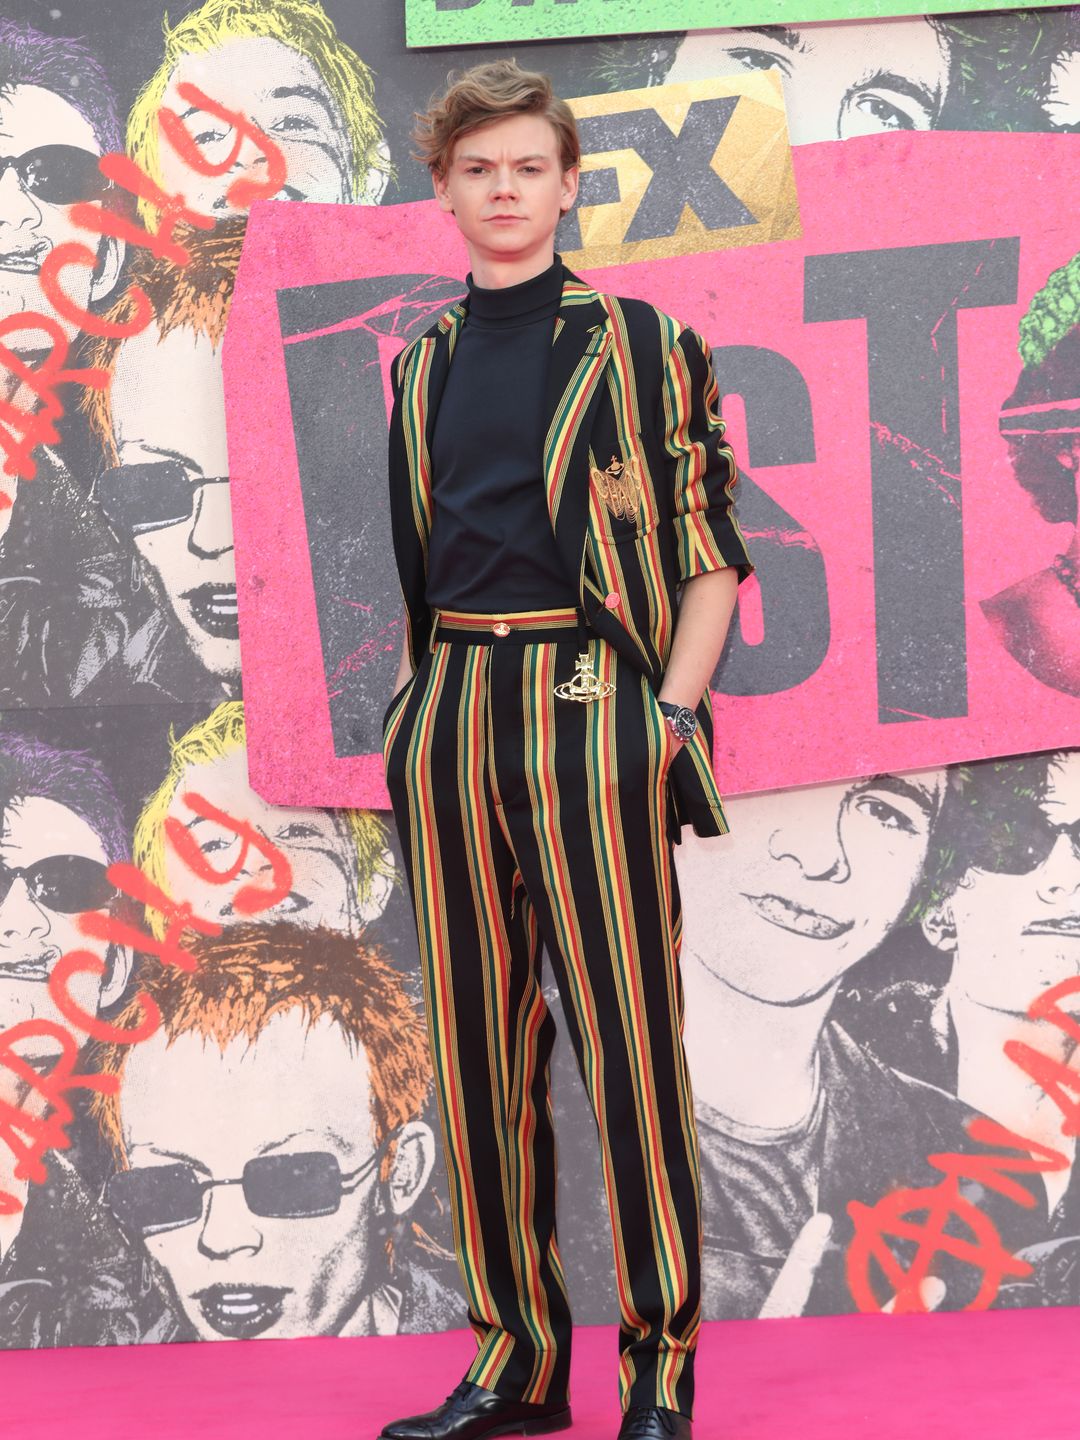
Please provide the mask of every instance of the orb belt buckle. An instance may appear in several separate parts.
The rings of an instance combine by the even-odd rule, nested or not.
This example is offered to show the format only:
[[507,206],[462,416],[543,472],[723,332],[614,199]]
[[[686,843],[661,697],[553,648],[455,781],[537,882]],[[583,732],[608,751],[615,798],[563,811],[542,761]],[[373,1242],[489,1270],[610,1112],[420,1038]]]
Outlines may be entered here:
[[592,660],[588,652],[579,652],[576,662],[576,670],[573,678],[556,686],[554,693],[558,698],[587,703],[609,696],[615,691],[615,682],[608,680],[601,680],[595,673]]

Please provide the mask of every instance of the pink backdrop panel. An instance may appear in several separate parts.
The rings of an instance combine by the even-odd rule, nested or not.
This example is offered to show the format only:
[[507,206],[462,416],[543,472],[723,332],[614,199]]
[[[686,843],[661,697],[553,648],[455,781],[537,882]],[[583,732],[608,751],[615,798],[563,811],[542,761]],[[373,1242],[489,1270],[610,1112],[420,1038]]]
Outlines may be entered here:
[[[716,767],[722,790],[735,793],[1080,744],[1080,688],[1068,675],[1068,654],[1080,654],[1080,611],[1062,585],[1044,635],[1008,640],[983,603],[1042,572],[1073,537],[1073,525],[1044,521],[1016,480],[998,415],[1021,375],[1017,328],[1033,297],[1080,248],[1075,198],[1080,180],[1080,149],[1071,136],[938,134],[874,136],[794,151],[804,234],[802,239],[587,272],[597,288],[647,299],[700,330],[714,347],[732,442],[745,470],[740,508],[760,574],[742,587],[737,623],[718,676]],[[297,453],[298,395],[287,374],[287,348],[323,335],[316,327],[284,334],[280,293],[352,282],[402,276],[395,299],[323,328],[368,327],[386,412],[388,363],[431,305],[416,277],[461,279],[468,261],[452,221],[429,202],[388,208],[258,205],[251,216],[224,352],[250,781],[268,800],[294,805],[387,807],[380,754],[345,754],[332,714],[344,676],[378,681],[379,712],[389,696],[400,637],[396,593],[363,594],[363,579],[334,601],[362,613],[376,602],[391,619],[354,649],[327,654],[309,552],[321,519],[305,511]],[[390,541],[385,491],[376,481],[348,502],[377,527],[385,569]],[[340,400],[322,405],[308,388],[301,417],[306,436],[350,425]],[[386,441],[385,428],[358,438],[378,476]]]

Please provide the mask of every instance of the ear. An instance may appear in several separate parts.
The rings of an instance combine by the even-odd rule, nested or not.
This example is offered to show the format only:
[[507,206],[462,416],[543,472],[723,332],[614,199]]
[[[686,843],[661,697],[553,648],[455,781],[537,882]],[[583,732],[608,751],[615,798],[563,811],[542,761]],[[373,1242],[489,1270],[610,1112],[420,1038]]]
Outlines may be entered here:
[[126,243],[115,237],[104,237],[100,243],[98,251],[98,261],[95,267],[91,283],[90,296],[91,301],[99,301],[109,296],[118,282],[126,252]]
[[920,922],[924,935],[931,945],[945,953],[955,953],[957,946],[957,932],[951,906],[948,901],[943,901],[933,906],[925,913]]
[[[372,166],[367,172],[357,198],[359,204],[376,205],[381,202],[389,181],[388,169]],[[377,152],[381,160],[388,166],[390,158],[390,151],[384,139],[378,145]]]
[[405,1125],[397,1138],[393,1164],[386,1189],[390,1210],[396,1215],[403,1215],[415,1204],[430,1177],[435,1158],[435,1138],[431,1129],[425,1122],[413,1121]]
[[576,200],[579,186],[580,170],[578,166],[574,166],[562,172],[562,183],[560,203],[560,210],[565,214],[572,208]]
[[[366,926],[379,918],[383,913],[392,893],[394,885],[393,873],[376,873],[371,877],[368,898],[359,905],[359,917],[362,925]],[[392,852],[384,848],[381,857],[384,865],[392,869],[396,863]]]
[[132,971],[133,961],[132,951],[128,947],[111,944],[107,955],[108,969],[102,985],[99,1002],[99,1009],[106,1009],[117,1001],[124,992]]
[[434,170],[431,175],[434,194],[444,212],[453,214],[453,204],[447,188],[447,178],[445,174],[440,177]]

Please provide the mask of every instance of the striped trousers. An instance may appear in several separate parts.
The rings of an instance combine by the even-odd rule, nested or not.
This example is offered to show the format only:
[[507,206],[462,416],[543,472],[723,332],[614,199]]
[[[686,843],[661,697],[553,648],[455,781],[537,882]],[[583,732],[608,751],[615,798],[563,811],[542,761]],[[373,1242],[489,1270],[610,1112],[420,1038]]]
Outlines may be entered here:
[[387,780],[416,913],[426,1007],[458,1258],[478,1352],[466,1378],[507,1398],[544,1403],[568,1396],[571,1317],[556,1231],[556,1151],[548,1073],[555,1028],[541,990],[541,945],[551,958],[573,1046],[598,1125],[620,1300],[619,1380],[622,1405],[657,1405],[692,1414],[694,1350],[700,1323],[700,1178],[691,1092],[682,1040],[683,1002],[679,970],[680,906],[666,821],[666,772],[675,745],[646,679],[601,638],[587,641],[598,678],[616,683],[613,695],[585,704],[554,697],[555,686],[573,677],[578,648],[573,611],[495,617],[443,612],[416,675],[392,701],[383,726]]

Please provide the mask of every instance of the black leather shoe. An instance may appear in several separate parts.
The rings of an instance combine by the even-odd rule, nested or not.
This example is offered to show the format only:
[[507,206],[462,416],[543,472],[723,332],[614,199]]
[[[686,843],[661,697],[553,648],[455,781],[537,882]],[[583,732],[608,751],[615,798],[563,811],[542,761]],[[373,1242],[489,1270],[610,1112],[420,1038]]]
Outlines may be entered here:
[[676,1411],[660,1407],[633,1406],[625,1413],[617,1440],[692,1440],[692,1426],[689,1418]]
[[546,1434],[570,1428],[571,1413],[567,1403],[539,1404],[508,1400],[470,1382],[464,1380],[440,1407],[430,1412],[389,1423],[381,1432],[380,1440],[482,1440],[486,1437]]

